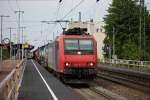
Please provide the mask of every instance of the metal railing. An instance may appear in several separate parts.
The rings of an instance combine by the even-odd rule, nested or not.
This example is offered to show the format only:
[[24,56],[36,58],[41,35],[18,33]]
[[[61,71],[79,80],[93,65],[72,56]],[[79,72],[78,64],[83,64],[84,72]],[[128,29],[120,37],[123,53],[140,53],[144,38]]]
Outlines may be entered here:
[[0,100],[16,100],[18,94],[19,86],[20,88],[20,83],[22,78],[25,65],[25,62],[27,61],[24,60],[22,61],[17,65],[16,66],[4,79],[0,82]]
[[133,67],[131,66],[136,67],[142,68],[143,67],[150,68],[150,61],[142,61],[132,60],[118,59],[104,59],[99,62],[101,62],[106,64],[110,64],[121,65],[130,66]]

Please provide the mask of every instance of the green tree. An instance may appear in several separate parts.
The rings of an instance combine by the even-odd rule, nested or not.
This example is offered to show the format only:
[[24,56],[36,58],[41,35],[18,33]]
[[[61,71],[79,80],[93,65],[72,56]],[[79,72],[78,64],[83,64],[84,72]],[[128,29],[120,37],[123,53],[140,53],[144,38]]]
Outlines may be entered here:
[[[105,28],[107,36],[104,41],[105,45],[111,47],[112,49],[113,45],[113,27],[115,30],[115,54],[116,54],[118,58],[123,59],[134,59],[134,60],[138,59],[139,55],[142,55],[143,51],[148,54],[150,49],[150,46],[144,50],[143,49],[140,53],[139,50],[139,23],[140,25],[139,18],[139,6],[137,2],[138,1],[130,0],[113,0],[113,1],[108,10],[108,15],[105,16],[104,20],[106,24]],[[146,22],[146,26],[150,27],[150,17],[148,12],[146,9],[147,8],[142,8],[145,9],[145,13],[146,14],[144,14]],[[149,30],[149,28],[146,28],[146,42],[147,46],[146,47],[149,45],[148,42],[150,43],[150,42],[148,39],[147,41]],[[108,56],[108,51],[107,54]]]

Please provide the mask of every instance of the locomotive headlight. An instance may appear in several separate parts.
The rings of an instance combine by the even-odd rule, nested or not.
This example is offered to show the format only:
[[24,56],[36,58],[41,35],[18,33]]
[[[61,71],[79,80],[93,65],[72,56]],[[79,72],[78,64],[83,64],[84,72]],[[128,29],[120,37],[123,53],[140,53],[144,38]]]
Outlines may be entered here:
[[89,66],[93,67],[94,65],[94,63],[93,62],[89,62],[88,65]]
[[67,66],[71,66],[71,63],[67,62],[66,61],[65,66],[69,67]]
[[69,66],[69,63],[66,63],[66,66]]
[[95,65],[91,62],[90,65],[91,66]]
[[81,55],[81,52],[79,51],[76,53],[79,55]]

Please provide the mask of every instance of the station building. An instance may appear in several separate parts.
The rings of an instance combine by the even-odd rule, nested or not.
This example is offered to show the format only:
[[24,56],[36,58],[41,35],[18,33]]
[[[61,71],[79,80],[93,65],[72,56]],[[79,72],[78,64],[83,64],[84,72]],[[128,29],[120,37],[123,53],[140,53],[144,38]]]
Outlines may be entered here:
[[68,24],[68,28],[70,29],[75,27],[86,28],[87,28],[87,32],[94,36],[97,42],[97,49],[98,59],[103,60],[104,58],[103,54],[104,54],[103,50],[104,44],[103,42],[106,36],[104,27],[105,25],[105,23],[101,21],[95,21],[92,20],[84,22],[78,21],[72,21]]

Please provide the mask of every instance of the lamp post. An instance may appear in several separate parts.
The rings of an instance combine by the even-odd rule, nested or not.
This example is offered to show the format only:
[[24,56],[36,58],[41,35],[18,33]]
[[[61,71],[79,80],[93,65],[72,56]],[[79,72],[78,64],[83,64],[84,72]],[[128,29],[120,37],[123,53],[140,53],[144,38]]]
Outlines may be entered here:
[[22,61],[24,57],[24,50],[23,43],[24,45],[24,40],[23,36],[24,30],[26,27],[20,27],[22,30]]
[[17,40],[19,48],[18,50],[19,56],[19,61],[20,59],[20,24],[21,14],[25,13],[23,12],[25,11],[22,11],[18,10],[20,11],[15,11],[15,13],[18,13],[18,39],[17,37],[18,41]]
[[12,32],[12,29],[17,29],[15,28],[9,27],[11,28],[8,28],[10,32],[10,40],[9,38],[10,42],[10,60],[12,57],[12,47],[11,43],[12,39],[11,41],[12,34],[11,36]]

